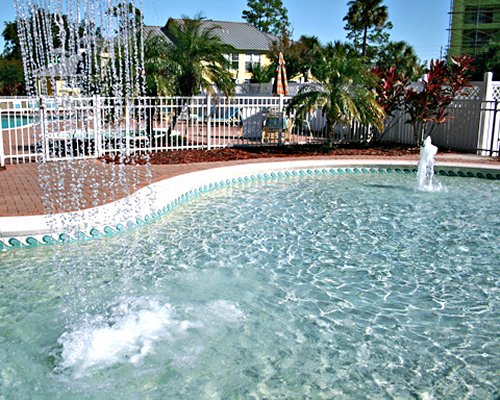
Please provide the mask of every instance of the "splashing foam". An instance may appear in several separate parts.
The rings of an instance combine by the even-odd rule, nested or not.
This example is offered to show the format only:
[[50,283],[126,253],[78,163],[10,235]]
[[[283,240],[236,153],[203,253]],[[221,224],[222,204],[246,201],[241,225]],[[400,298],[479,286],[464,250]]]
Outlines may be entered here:
[[422,191],[437,192],[445,190],[443,186],[438,182],[434,178],[434,170],[435,160],[434,158],[437,153],[438,148],[432,144],[430,135],[425,140],[423,145],[420,150],[420,157],[418,165],[417,179],[418,183],[418,188]]
[[[161,304],[158,300],[144,299],[124,299],[110,309],[109,315],[94,317],[73,329],[62,334],[57,341],[62,348],[61,360],[58,368],[72,370],[76,378],[82,377],[91,371],[106,368],[113,365],[129,363],[136,366],[149,354],[153,351],[157,342],[164,341],[171,343],[197,335],[202,331],[207,331],[212,327],[234,322],[244,319],[244,315],[235,304],[222,300],[211,302],[200,307],[189,306],[179,312],[170,304]],[[196,315],[189,317],[184,314],[196,308]],[[201,349],[192,349],[196,353]]]

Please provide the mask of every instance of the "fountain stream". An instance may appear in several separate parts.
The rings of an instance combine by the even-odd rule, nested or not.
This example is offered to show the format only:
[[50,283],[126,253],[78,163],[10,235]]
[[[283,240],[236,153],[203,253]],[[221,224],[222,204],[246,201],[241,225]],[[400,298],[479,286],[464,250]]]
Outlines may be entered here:
[[[39,177],[47,223],[54,232],[64,232],[65,236],[53,238],[65,241],[80,240],[94,228],[89,221],[97,215],[96,206],[124,197],[128,199],[107,218],[116,224],[136,220],[139,211],[147,206],[129,198],[129,194],[150,182],[152,175],[150,165],[130,165],[130,143],[127,135],[101,142],[102,155],[110,155],[115,162],[111,163],[93,159],[87,154],[104,134],[145,130],[143,35],[141,10],[135,6],[134,0],[14,0],[28,94],[39,103],[40,123],[34,127],[35,142],[40,143],[37,156]],[[131,271],[137,261],[133,247],[124,242],[117,252],[99,251],[99,259],[92,262],[71,247],[61,246],[52,252],[52,264],[62,268],[70,257],[72,268],[68,269],[63,283],[65,300],[59,312],[66,320],[66,331],[61,337],[63,359],[70,360],[74,352],[67,349],[67,337],[74,337],[75,313],[84,320],[103,312],[88,300],[88,294],[79,283],[86,280],[87,276],[119,259],[122,266],[113,280],[127,294],[134,278]],[[147,323],[135,329],[133,338],[147,336]],[[87,209],[86,215],[72,212]],[[138,316],[147,311],[139,310]]]
[[[28,94],[37,100],[40,108],[40,123],[34,127],[34,142],[38,143],[39,179],[44,195],[42,199],[50,226],[51,220],[55,231],[70,233],[77,237],[91,229],[86,220],[72,216],[66,219],[61,213],[94,207],[127,195],[151,181],[151,171],[149,165],[136,168],[123,162],[129,158],[131,142],[123,132],[144,132],[146,126],[144,101],[145,83],[143,49],[142,11],[131,0],[14,0]],[[115,221],[121,224],[137,208],[138,204],[131,204],[116,211]],[[89,157],[109,155],[119,162],[112,166],[90,160],[81,160]],[[108,139],[103,139],[104,133],[108,134]]]
[[431,138],[429,135],[424,141],[424,143],[420,150],[420,157],[418,165],[417,179],[418,183],[418,189],[424,191],[442,191],[443,187],[440,183],[435,180],[434,174],[435,156],[437,153],[438,148],[432,144]]

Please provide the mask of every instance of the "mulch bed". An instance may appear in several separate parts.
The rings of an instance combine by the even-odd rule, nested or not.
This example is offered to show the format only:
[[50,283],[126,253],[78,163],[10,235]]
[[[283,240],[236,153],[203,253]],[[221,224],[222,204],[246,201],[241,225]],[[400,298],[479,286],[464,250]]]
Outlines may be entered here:
[[[169,151],[155,153],[151,154],[149,160],[151,164],[158,164],[162,165],[171,164],[200,163],[239,160],[245,160],[261,158],[309,157],[322,156],[377,157],[393,157],[412,156],[419,153],[419,149],[415,147],[394,146],[382,145],[368,147],[364,146],[352,146],[330,147],[322,145],[291,145],[289,146],[275,146],[241,147],[226,148],[207,150],[191,150]],[[147,161],[140,156],[125,160],[120,160],[116,157],[106,156],[102,158],[107,162],[115,162],[119,161],[127,163],[138,164],[143,164]]]
[[[266,146],[224,148],[208,150],[189,150],[167,151],[150,154],[148,158],[141,156],[131,157],[124,160],[118,156],[112,157],[108,155],[101,158],[101,160],[110,163],[141,164],[146,164],[149,160],[150,164],[165,165],[195,163],[218,162],[238,160],[247,160],[261,158],[311,157],[357,157],[362,158],[377,157],[382,158],[386,157],[413,158],[420,153],[418,147],[384,144],[376,144],[369,147],[361,145],[344,145],[340,146],[308,145]],[[487,163],[500,163],[500,157],[482,160]],[[446,149],[439,149],[439,153],[460,154]],[[0,168],[0,172],[5,169]]]

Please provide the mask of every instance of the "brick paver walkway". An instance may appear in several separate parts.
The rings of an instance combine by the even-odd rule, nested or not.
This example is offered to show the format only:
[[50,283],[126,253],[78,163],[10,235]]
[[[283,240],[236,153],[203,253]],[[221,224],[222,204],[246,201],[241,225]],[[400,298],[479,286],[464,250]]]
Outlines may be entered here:
[[[335,159],[332,157],[291,157],[287,158],[270,158],[221,162],[200,163],[169,165],[152,165],[150,169],[151,177],[148,177],[148,169],[144,166],[119,166],[102,163],[96,160],[75,161],[71,163],[51,163],[40,165],[35,163],[7,165],[5,169],[0,171],[0,217],[5,216],[37,215],[55,212],[73,211],[79,209],[100,205],[117,199],[144,186],[149,182],[154,182],[182,174],[211,168],[249,163],[299,160],[304,159]],[[491,165],[495,160],[468,155],[457,155],[445,154],[437,157],[437,161],[451,161]],[[379,158],[397,160],[417,160],[417,156],[409,156],[404,158]],[[121,185],[115,185],[111,183],[118,179],[122,181]]]

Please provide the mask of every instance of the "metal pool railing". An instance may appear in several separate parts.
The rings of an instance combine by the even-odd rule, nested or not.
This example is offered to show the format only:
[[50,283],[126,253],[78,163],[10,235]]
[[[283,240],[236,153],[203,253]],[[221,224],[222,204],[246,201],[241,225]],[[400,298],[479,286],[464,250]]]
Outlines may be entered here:
[[[43,97],[35,99],[5,98],[0,100],[0,113],[5,124],[2,128],[2,139],[0,143],[0,163],[21,163],[48,160],[95,158],[108,154],[133,154],[139,152],[152,152],[189,149],[208,149],[241,145],[268,145],[290,143],[320,143],[326,140],[325,121],[321,114],[313,109],[303,123],[297,124],[293,115],[285,116],[285,108],[290,98],[281,96],[217,98],[203,96],[186,98],[180,97],[143,97],[131,99],[125,103],[122,99],[95,96],[86,98],[57,98]],[[265,126],[266,114],[271,111],[276,112],[286,122],[285,128],[264,142],[262,133]]]

